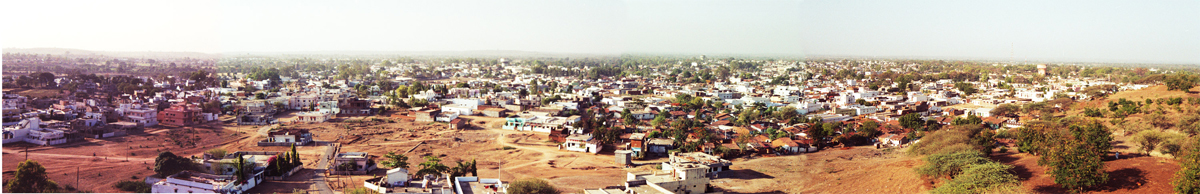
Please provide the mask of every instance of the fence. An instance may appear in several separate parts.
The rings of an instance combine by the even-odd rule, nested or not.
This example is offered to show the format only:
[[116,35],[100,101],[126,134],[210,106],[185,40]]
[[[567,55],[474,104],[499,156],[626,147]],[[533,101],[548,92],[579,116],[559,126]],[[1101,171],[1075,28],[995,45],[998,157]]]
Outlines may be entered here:
[[368,189],[376,191],[380,193],[388,193],[387,191],[387,187],[379,185],[376,184],[381,183],[382,183],[382,180],[386,177],[378,177],[376,178],[368,179],[364,181],[364,187]]

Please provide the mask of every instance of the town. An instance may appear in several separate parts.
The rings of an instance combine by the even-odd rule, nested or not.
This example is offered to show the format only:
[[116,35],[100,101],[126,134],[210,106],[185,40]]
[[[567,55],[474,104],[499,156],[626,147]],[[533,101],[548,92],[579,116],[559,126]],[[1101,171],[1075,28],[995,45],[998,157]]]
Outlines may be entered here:
[[[857,59],[787,59],[692,56],[673,57],[641,56],[578,58],[529,57],[493,58],[445,57],[305,57],[138,58],[59,54],[4,53],[4,180],[14,179],[10,172],[34,162],[52,182],[31,189],[55,188],[59,192],[245,193],[538,193],[538,184],[566,193],[687,193],[830,192],[841,193],[949,191],[1022,191],[1022,182],[1045,178],[1004,169],[1055,168],[1021,162],[1054,156],[1056,147],[1042,145],[1056,128],[1098,127],[1120,139],[1095,157],[1110,162],[1164,166],[1156,161],[1182,157],[1191,144],[1185,138],[1200,131],[1200,99],[1193,87],[1200,79],[1188,69],[1125,67],[1098,64],[1024,63],[965,61]],[[999,175],[967,171],[924,173],[945,154],[974,154]],[[959,177],[936,185],[938,176],[1009,176],[984,188],[958,188]],[[1170,177],[1148,183],[1170,190]],[[1109,183],[1121,184],[1123,175],[1111,174]],[[873,180],[857,183],[836,181],[843,179]],[[1172,162],[1165,168],[1179,169],[1181,164]],[[34,192],[39,190],[10,190],[5,192]]]

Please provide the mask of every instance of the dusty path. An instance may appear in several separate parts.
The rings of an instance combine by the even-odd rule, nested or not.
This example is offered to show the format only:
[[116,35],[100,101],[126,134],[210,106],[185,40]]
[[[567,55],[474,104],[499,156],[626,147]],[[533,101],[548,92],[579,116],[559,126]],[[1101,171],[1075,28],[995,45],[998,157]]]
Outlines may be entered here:
[[[47,153],[29,152],[28,155],[31,156],[30,158],[36,159],[40,157],[49,158],[62,159],[66,158],[81,159],[103,159],[107,158],[107,160],[122,161],[128,160],[129,161],[144,161],[153,162],[155,158],[136,158],[114,157],[99,156],[83,155],[59,154]],[[26,154],[24,151],[14,150],[9,150],[5,149],[2,153],[9,154],[4,157],[19,157],[24,158]]]

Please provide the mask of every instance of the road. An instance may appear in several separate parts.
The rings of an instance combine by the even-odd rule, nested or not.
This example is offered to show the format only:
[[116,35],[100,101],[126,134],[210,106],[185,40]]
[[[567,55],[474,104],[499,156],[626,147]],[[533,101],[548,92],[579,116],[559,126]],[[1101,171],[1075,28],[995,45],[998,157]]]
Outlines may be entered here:
[[312,181],[316,184],[319,194],[333,194],[333,192],[328,185],[325,180],[325,171],[327,170],[329,159],[332,155],[333,149],[334,144],[329,142],[324,142],[326,145],[326,151],[322,155],[318,163],[317,168],[313,171],[315,175]]

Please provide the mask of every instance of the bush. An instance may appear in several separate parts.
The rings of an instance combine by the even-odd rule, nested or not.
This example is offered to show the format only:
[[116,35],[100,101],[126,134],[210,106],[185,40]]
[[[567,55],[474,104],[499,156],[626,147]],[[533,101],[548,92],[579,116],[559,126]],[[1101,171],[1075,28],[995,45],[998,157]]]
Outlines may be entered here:
[[1134,135],[1131,139],[1131,141],[1137,144],[1142,152],[1148,154],[1156,149],[1161,142],[1167,137],[1163,132],[1155,129],[1141,131]]
[[114,187],[123,191],[126,191],[138,193],[150,193],[151,189],[150,185],[142,181],[122,180],[124,181],[117,182]]
[[[909,150],[909,154],[918,155],[923,155],[943,153],[952,153],[967,150],[974,150],[982,152],[991,144],[986,140],[991,138],[990,136],[986,137],[981,137],[982,139],[973,139],[983,131],[983,127],[976,125],[958,125],[946,130],[937,131],[929,133],[922,138],[920,142],[913,145]],[[981,142],[988,145],[980,145]]]
[[962,172],[962,176],[955,178],[946,184],[931,191],[931,193],[1021,193],[1020,183],[1018,177],[1008,172],[1012,166],[994,162],[987,162],[985,163],[970,165]]
[[549,182],[543,179],[531,178],[527,178],[525,179],[517,180],[510,184],[506,191],[510,194],[558,194],[561,192],[549,184]]
[[924,158],[926,162],[925,164],[916,168],[916,172],[921,175],[930,178],[942,178],[944,177],[952,179],[962,173],[964,169],[971,165],[980,164],[990,162],[982,153],[974,150],[967,150],[951,153],[943,153],[930,155]]
[[378,192],[374,190],[372,190],[362,187],[357,187],[353,188],[348,188],[343,191],[343,193],[348,194],[377,194]]

